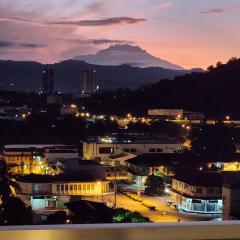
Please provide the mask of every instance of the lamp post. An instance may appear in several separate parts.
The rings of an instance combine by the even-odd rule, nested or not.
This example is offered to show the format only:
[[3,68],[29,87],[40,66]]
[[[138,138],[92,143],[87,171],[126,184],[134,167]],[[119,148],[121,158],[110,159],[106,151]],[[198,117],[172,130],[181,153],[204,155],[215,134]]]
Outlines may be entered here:
[[116,179],[117,181],[116,176],[116,160],[114,160],[114,206],[113,206],[115,210],[117,207],[117,183]]

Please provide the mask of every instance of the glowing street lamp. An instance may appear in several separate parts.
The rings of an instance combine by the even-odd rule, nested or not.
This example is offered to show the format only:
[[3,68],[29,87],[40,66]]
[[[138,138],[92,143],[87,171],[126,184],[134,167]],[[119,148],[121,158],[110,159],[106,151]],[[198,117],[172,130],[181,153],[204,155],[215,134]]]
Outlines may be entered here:
[[228,122],[230,120],[230,116],[226,116],[225,118]]

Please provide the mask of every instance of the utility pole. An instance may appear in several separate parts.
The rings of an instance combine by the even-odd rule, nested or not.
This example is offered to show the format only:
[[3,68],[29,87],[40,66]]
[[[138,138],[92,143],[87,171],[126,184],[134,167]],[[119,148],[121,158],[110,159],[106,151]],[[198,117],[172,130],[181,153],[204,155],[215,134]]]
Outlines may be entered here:
[[116,179],[117,181],[116,176],[116,160],[114,160],[114,209],[118,208],[117,207],[117,182]]

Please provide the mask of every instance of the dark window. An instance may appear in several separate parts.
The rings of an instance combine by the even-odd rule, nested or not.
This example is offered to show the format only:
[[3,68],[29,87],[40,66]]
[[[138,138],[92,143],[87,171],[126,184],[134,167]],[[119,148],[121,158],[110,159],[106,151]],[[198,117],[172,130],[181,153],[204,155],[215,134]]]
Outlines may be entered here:
[[74,190],[77,190],[77,185],[74,185]]
[[68,185],[65,185],[65,191],[68,191]]
[[70,187],[70,191],[74,190],[73,189],[73,185],[71,183]]
[[149,152],[153,152],[151,153],[155,152],[155,148],[151,148],[150,147]]
[[156,152],[161,153],[159,152],[163,152],[163,149],[159,148],[158,149],[157,147]]
[[64,185],[61,185],[61,190],[63,193],[64,189]]
[[57,189],[57,192],[60,192],[60,185],[56,185]]
[[202,193],[202,188],[196,188],[196,193]]
[[90,185],[88,184],[87,186],[87,190],[90,190]]
[[81,185],[79,184],[78,186],[78,190],[81,190]]
[[114,148],[112,147],[100,147],[99,150],[99,154],[113,154],[114,152]]
[[208,192],[210,193],[208,194],[213,194],[213,188],[209,188]]

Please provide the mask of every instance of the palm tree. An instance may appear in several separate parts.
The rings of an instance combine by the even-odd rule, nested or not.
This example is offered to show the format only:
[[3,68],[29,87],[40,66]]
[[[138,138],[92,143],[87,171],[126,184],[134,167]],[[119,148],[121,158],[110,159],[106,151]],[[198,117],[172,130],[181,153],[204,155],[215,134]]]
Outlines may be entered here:
[[7,166],[5,161],[1,161],[0,164],[0,207],[3,207],[11,197],[16,196],[16,192],[21,192],[21,190],[20,186],[15,180],[12,175],[8,172]]

